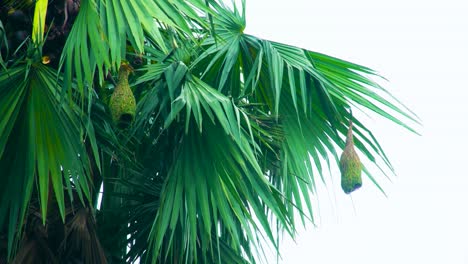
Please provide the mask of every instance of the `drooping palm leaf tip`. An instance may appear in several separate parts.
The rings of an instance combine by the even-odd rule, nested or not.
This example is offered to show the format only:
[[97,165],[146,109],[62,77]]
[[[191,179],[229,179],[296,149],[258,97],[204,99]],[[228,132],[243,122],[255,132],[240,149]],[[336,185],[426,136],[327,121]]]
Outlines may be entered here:
[[350,120],[346,138],[346,144],[343,152],[340,158],[340,162],[339,166],[341,173],[341,186],[344,192],[348,194],[358,189],[362,186],[362,180],[361,176],[362,170],[362,165],[358,155],[354,147],[353,133],[353,129],[352,116]]
[[[245,34],[245,0],[241,9],[226,6],[221,0],[195,0],[173,1],[151,0],[38,0],[29,5],[20,5],[24,0],[0,0],[0,162],[0,264],[17,259],[21,264],[60,263],[256,263],[262,259],[264,245],[271,245],[279,255],[278,240],[284,230],[293,237],[301,220],[314,219],[317,181],[324,180],[325,169],[339,165],[343,175],[343,188],[347,194],[361,185],[359,157],[384,171],[394,169],[375,137],[362,121],[354,116],[348,130],[348,109],[352,106],[377,115],[414,132],[407,122],[418,123],[416,116],[372,79],[380,76],[369,68],[319,53]],[[343,134],[348,134],[348,143],[340,162],[337,146],[344,146]],[[378,179],[366,172],[366,177],[380,190]],[[109,80],[109,71],[118,76],[115,83]]]
[[129,85],[128,81],[128,77],[133,68],[128,63],[122,63],[118,75],[118,82],[111,97],[109,102],[109,106],[111,113],[113,121],[119,128],[127,128],[131,123],[134,120],[136,108],[136,103],[134,95]]

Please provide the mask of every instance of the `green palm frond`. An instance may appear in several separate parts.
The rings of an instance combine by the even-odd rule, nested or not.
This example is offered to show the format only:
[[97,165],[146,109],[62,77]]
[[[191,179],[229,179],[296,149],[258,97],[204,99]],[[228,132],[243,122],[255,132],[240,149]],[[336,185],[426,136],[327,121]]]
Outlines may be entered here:
[[[64,190],[69,194],[69,198],[73,200],[72,188],[77,190],[78,195],[82,201],[90,197],[89,173],[89,161],[85,151],[80,132],[80,118],[68,104],[61,103],[56,82],[58,78],[54,71],[44,66],[34,64],[29,67],[24,65],[9,69],[0,74],[0,112],[3,118],[0,124],[0,167],[5,175],[15,175],[15,177],[0,177],[1,189],[0,224],[8,223],[10,232],[9,237],[9,249],[12,249],[13,238],[17,229],[21,230],[23,221],[34,186],[37,185],[42,217],[46,220],[49,201],[52,192],[59,206],[61,217],[65,214],[65,203]],[[53,122],[53,126],[48,122]]]
[[[164,85],[159,84],[158,89],[166,98],[150,92],[142,100],[143,107],[149,104],[149,100],[154,103],[155,108],[146,110],[141,112],[159,112],[155,117],[163,118],[158,126],[150,126],[157,130],[181,127],[184,131],[175,147],[174,158],[170,163],[166,182],[162,191],[161,208],[154,225],[152,234],[155,253],[171,251],[173,255],[182,254],[190,260],[198,259],[197,254],[199,248],[197,240],[202,239],[202,259],[207,259],[207,249],[213,248],[212,233],[218,223],[224,225],[229,235],[233,240],[232,245],[245,245],[237,234],[240,229],[250,230],[248,241],[256,241],[256,230],[265,228],[270,241],[274,243],[273,234],[268,225],[267,212],[271,210],[289,230],[291,225],[290,219],[284,213],[286,208],[276,202],[281,196],[268,182],[264,177],[255,155],[256,144],[250,140],[253,136],[248,115],[228,98],[196,77],[191,75],[183,64],[176,63],[165,67],[156,64],[148,66],[145,79],[150,80],[148,74],[154,74],[153,79],[158,80],[164,75]],[[181,232],[180,227],[192,229],[185,231],[195,235],[181,242],[182,244],[167,247],[165,240],[173,241],[174,232]],[[164,104],[166,109],[159,109],[161,102],[173,100],[171,104]],[[258,226],[253,222],[254,216],[261,220],[262,225]],[[244,209],[247,204],[254,212]],[[220,156],[225,158],[214,163]],[[199,220],[187,216],[194,217],[199,214]],[[160,117],[161,113],[166,113],[166,117]],[[267,206],[269,210],[264,211],[263,206]],[[209,142],[216,138],[219,142]],[[161,214],[170,211],[174,213]]]
[[[171,252],[181,254],[191,262],[197,258],[197,248],[205,249],[202,253],[206,255],[214,242],[211,238],[211,232],[217,228],[217,223],[223,225],[226,235],[232,238],[232,245],[242,245],[239,235],[241,230],[245,231],[249,241],[257,241],[257,232],[263,228],[271,242],[275,242],[273,233],[268,224],[268,215],[264,208],[265,205],[275,214],[286,228],[290,228],[290,220],[285,214],[285,207],[276,201],[282,196],[265,180],[252,152],[249,153],[249,143],[245,137],[241,142],[243,149],[230,137],[226,136],[224,128],[209,121],[204,123],[204,132],[200,133],[196,127],[190,129],[189,133],[183,136],[181,145],[178,149],[174,163],[170,170],[162,192],[161,205],[152,230],[152,242],[155,252]],[[173,241],[168,248],[163,247],[165,241]],[[185,236],[175,235],[177,231],[191,235]],[[261,225],[257,226],[253,218],[257,218]],[[221,232],[216,232],[216,236],[222,236]],[[199,235],[197,229],[202,229]]]
[[121,60],[125,60],[128,49],[140,55],[144,52],[145,39],[154,40],[159,50],[168,53],[169,49],[166,41],[165,32],[173,30],[186,37],[193,39],[193,30],[197,27],[205,30],[208,26],[206,21],[197,14],[201,12],[209,12],[205,4],[198,0],[182,1],[158,1],[150,0],[136,1],[100,0],[83,0],[80,7],[80,11],[65,45],[60,64],[64,66],[66,79],[69,80],[75,76],[81,89],[85,84],[92,85],[94,80],[94,72],[98,73],[100,84],[109,70],[118,68]]
[[306,51],[319,72],[330,81],[327,87],[331,93],[335,93],[347,98],[347,101],[358,107],[364,107],[401,126],[415,133],[417,133],[413,128],[398,118],[395,114],[417,124],[420,124],[419,119],[411,110],[406,107],[387,91],[371,78],[376,77],[381,78],[376,72],[366,67],[329,56],[311,51]]
[[[5,247],[0,242],[0,256],[7,250],[11,260],[18,245],[27,246],[18,258],[28,260],[28,249],[37,250],[45,231],[35,238],[21,236],[28,219],[39,219],[37,230],[45,230],[44,224],[69,229],[61,235],[63,244],[58,248],[47,238],[49,251],[37,255],[42,259],[74,259],[77,255],[91,262],[125,263],[138,261],[152,263],[256,263],[264,252],[263,245],[268,242],[279,255],[279,237],[284,232],[295,236],[298,214],[303,224],[315,217],[314,199],[318,181],[326,182],[325,173],[338,166],[349,125],[353,124],[354,145],[369,181],[382,191],[379,177],[393,172],[392,164],[376,138],[362,120],[351,114],[351,110],[374,113],[416,134],[419,118],[379,84],[380,76],[369,68],[312,51],[245,34],[245,1],[231,7],[218,0],[156,1],[82,0],[72,8],[73,16],[67,21],[68,8],[46,0],[41,0],[32,5],[22,5],[21,14],[35,17],[19,30],[24,39],[12,45],[15,51],[9,50],[10,38],[15,34],[14,19],[7,18],[5,27],[0,23],[0,116],[0,240],[9,241]],[[128,94],[132,94],[137,104],[133,122],[126,128],[118,127],[112,122],[109,103],[117,85],[113,78],[122,62],[131,64],[134,70],[128,79]],[[60,62],[47,65],[49,55],[60,56]],[[369,174],[371,165],[380,170],[382,175]],[[54,24],[63,20],[63,26],[59,28]],[[92,237],[92,245],[82,242]],[[7,1],[15,5],[23,1]]]
[[111,62],[109,58],[109,44],[106,39],[101,25],[96,3],[92,0],[85,0],[81,2],[80,10],[74,24],[63,50],[60,65],[63,65],[65,73],[64,78],[65,89],[71,88],[72,78],[76,77],[79,89],[83,93],[85,83],[92,86],[94,78],[94,73],[97,68],[101,82],[104,78],[104,74],[111,66]]
[[[270,214],[277,218],[281,227],[293,234],[295,229],[294,220],[295,211],[299,211],[303,221],[307,218],[314,220],[313,197],[317,180],[326,181],[323,177],[325,170],[338,165],[338,153],[343,147],[349,118],[355,123],[356,143],[358,150],[383,171],[377,160],[382,160],[387,168],[393,170],[388,158],[371,132],[358,120],[348,114],[351,107],[367,108],[413,131],[400,117],[417,124],[417,117],[387,93],[382,93],[383,88],[370,79],[377,74],[368,68],[288,45],[260,39],[243,33],[245,22],[240,11],[229,12],[219,6],[214,6],[223,10],[213,20],[216,36],[206,38],[190,60],[175,56],[171,63],[154,58],[158,63],[145,66],[138,83],[146,87],[139,104],[140,118],[134,130],[149,132],[149,137],[156,136],[156,142],[161,142],[161,134],[168,130],[182,131],[175,142],[162,189],[161,204],[150,236],[154,250],[153,260],[183,254],[191,261],[198,259],[199,250],[211,246],[215,241],[208,235],[218,222],[237,245],[244,245],[240,236],[235,237],[236,227],[246,231],[248,244],[253,243],[256,257],[261,248],[254,234],[262,229],[271,243],[275,244],[275,238],[267,218]],[[261,194],[259,200],[247,194],[260,185],[266,184],[268,191],[255,190]],[[263,179],[255,184],[236,180],[239,176],[243,179]],[[367,174],[371,181],[383,192],[374,176]],[[254,211],[238,209],[241,203]],[[260,218],[258,223],[252,223],[253,215]],[[382,107],[394,110],[392,114],[383,111]],[[219,184],[224,192],[214,192]],[[244,164],[240,172],[235,163]],[[185,47],[179,47],[179,53],[183,55]],[[209,255],[208,251],[202,251],[202,256]],[[265,210],[254,210],[259,205]],[[243,157],[240,161],[231,155]],[[169,252],[165,257],[161,252]],[[172,248],[164,248],[169,244]]]
[[44,40],[44,33],[46,18],[48,0],[37,0],[35,4],[35,8],[33,22],[32,37],[32,41],[37,44],[41,43],[42,44]]
[[[8,48],[8,43],[6,31],[2,21],[0,19],[0,67],[4,70],[6,70],[5,59],[3,58],[8,52],[9,46]],[[3,54],[3,51],[4,49],[6,54]]]

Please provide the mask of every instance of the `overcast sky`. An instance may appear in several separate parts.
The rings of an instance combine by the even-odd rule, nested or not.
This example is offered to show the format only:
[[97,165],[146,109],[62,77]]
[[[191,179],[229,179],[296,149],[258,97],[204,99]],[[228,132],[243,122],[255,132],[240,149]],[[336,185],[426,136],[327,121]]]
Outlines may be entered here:
[[306,231],[301,230],[296,242],[286,239],[282,246],[283,260],[279,263],[296,264],[304,263],[333,264],[339,263],[356,264],[397,264],[431,263],[468,264],[468,130],[468,8],[463,0],[431,1],[408,0],[380,1],[360,0],[356,1],[334,0],[321,1],[301,0],[276,1],[268,0],[247,0],[247,33],[268,39],[286,43],[321,52],[368,66],[378,71],[388,79],[383,85],[420,116],[424,126],[418,129],[423,136],[417,136],[382,119],[374,118],[368,122],[392,161],[397,174],[391,183],[378,176],[389,196],[385,199],[366,177],[363,187],[352,195],[354,202],[340,190],[338,170],[333,173],[334,182],[320,188],[319,196],[320,214],[317,228],[309,225]]

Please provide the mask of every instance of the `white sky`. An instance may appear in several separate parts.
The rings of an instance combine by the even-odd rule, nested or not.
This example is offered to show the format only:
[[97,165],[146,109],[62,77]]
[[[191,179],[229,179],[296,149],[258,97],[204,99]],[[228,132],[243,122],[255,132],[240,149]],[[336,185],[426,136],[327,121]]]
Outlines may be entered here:
[[397,175],[392,184],[379,177],[389,197],[383,197],[367,178],[362,188],[353,194],[355,210],[349,197],[341,193],[338,171],[334,176],[334,184],[319,189],[320,217],[317,228],[309,225],[306,231],[301,230],[296,242],[286,239],[282,246],[283,260],[279,263],[296,264],[306,263],[333,264],[337,263],[358,264],[382,264],[431,263],[468,264],[468,145],[467,141],[468,115],[468,9],[463,1],[452,0],[440,1],[401,0],[387,1],[359,0],[355,1],[335,0],[321,1],[291,0],[287,1],[247,0],[247,33],[321,52],[368,66],[378,71],[390,81],[383,85],[421,117],[424,126],[419,129],[421,137],[412,134],[382,119],[375,118],[369,123],[396,168]]

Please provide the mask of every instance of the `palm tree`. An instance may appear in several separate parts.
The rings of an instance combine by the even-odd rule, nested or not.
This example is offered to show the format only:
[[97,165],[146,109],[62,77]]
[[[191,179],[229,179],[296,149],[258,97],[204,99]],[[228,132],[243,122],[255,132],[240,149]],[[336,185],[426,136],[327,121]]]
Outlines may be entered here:
[[[139,261],[143,263],[254,263],[262,259],[263,245],[268,243],[278,250],[279,236],[284,233],[294,236],[298,223],[313,221],[314,209],[311,202],[317,181],[323,179],[322,171],[341,162],[338,153],[344,149],[347,133],[348,146],[355,147],[367,166],[376,166],[387,172],[393,169],[386,155],[369,129],[351,114],[351,110],[373,112],[413,132],[412,126],[419,123],[417,117],[371,79],[379,76],[371,69],[319,53],[259,38],[245,33],[245,4],[228,6],[217,0],[166,1],[162,0],[56,0],[18,1],[2,1],[0,13],[0,219],[0,263],[122,263]],[[363,167],[364,174],[380,190],[377,180]],[[350,192],[361,185],[357,182],[345,191]]]

